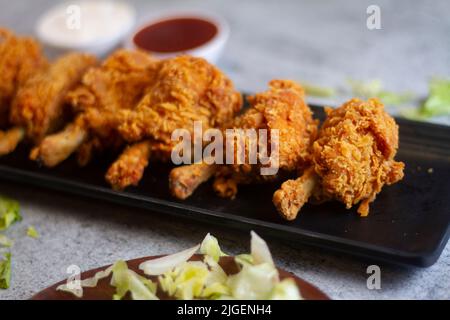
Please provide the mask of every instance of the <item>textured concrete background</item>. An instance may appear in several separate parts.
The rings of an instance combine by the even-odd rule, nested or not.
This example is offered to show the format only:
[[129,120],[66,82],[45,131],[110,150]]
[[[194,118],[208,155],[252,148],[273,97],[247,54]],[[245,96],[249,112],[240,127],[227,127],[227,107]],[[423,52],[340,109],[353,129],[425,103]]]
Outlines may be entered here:
[[[276,77],[297,79],[338,88],[349,77],[363,80],[382,79],[388,89],[396,91],[410,90],[425,96],[429,78],[435,75],[448,76],[450,72],[450,1],[250,1],[184,1],[133,1],[142,17],[157,10],[171,8],[201,8],[222,14],[229,22],[232,29],[230,41],[219,64],[232,78],[240,89],[248,91],[261,90],[269,80]],[[13,268],[11,289],[0,291],[0,299],[23,299],[65,277],[66,266],[76,264],[85,270],[122,259],[173,252],[186,248],[200,241],[207,232],[215,234],[227,252],[236,253],[248,250],[249,235],[188,221],[176,221],[172,218],[151,212],[124,207],[7,183],[0,180],[0,193],[16,198],[21,202],[24,221],[12,227],[6,234],[17,240],[13,249]],[[382,264],[382,290],[370,290],[366,289],[366,262],[360,260],[307,247],[292,248],[287,244],[271,240],[270,244],[279,265],[312,282],[336,299],[450,299],[450,245],[445,249],[439,261],[431,268],[407,270]],[[24,33],[32,33],[36,18],[56,1],[49,0],[17,1],[0,0],[0,24]],[[378,4],[382,11],[382,30],[370,31],[365,27],[366,9],[369,4]],[[37,240],[26,237],[26,227],[34,224],[42,236]],[[448,122],[447,118],[438,121]],[[336,104],[342,101],[331,101]]]

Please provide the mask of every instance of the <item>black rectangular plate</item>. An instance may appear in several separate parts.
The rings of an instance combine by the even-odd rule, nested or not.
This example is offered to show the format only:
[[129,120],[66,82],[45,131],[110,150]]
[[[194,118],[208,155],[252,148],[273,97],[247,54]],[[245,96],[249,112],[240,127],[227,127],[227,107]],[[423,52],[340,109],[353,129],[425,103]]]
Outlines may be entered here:
[[[370,208],[370,215],[366,218],[359,218],[355,209],[346,210],[341,203],[331,202],[320,205],[306,205],[296,221],[288,222],[279,217],[271,201],[273,193],[281,183],[261,185],[241,186],[236,200],[227,200],[216,197],[209,183],[200,187],[192,198],[184,202],[173,199],[169,194],[167,177],[171,166],[163,164],[150,164],[140,185],[122,192],[115,192],[104,182],[104,174],[113,157],[103,157],[84,168],[79,168],[73,158],[53,169],[41,168],[35,163],[28,160],[28,149],[22,146],[14,153],[0,159],[0,179],[23,183],[115,202],[216,224],[226,228],[257,231],[264,235],[287,240],[292,244],[303,243],[367,258],[403,265],[426,267],[435,263],[446,244],[449,236],[450,208],[450,127],[415,122],[397,118],[400,129],[400,147],[397,159],[406,163],[405,178],[397,184],[384,188]],[[323,119],[323,108],[313,107],[316,116]]]

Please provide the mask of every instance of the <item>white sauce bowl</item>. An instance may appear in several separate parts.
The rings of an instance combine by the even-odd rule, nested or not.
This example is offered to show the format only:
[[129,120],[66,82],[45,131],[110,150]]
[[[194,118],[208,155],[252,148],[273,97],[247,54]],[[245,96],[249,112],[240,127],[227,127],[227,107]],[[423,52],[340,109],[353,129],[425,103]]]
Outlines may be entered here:
[[49,47],[63,52],[68,51],[81,51],[103,56],[120,43],[129,32],[133,29],[136,19],[136,14],[134,8],[125,2],[106,0],[95,1],[81,0],[60,4],[47,11],[38,21],[36,27],[36,32],[39,40]]

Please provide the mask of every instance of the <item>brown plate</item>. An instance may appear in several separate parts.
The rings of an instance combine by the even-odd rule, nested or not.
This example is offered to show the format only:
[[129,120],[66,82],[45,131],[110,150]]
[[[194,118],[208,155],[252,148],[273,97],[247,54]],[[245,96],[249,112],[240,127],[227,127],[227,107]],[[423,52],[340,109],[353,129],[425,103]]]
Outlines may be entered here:
[[[38,293],[31,298],[33,300],[111,300],[115,290],[110,284],[111,275],[109,277],[99,281],[97,287],[93,288],[83,288],[83,298],[79,299],[69,293],[55,290],[59,285],[64,284],[66,280],[61,281]],[[297,284],[304,299],[309,300],[329,300],[329,297],[311,284],[289,272],[279,269],[280,279],[293,278]],[[237,265],[232,257],[222,257],[219,263],[228,275],[233,274],[238,272],[238,267]],[[161,256],[154,256],[135,259],[127,261],[128,267],[138,273],[143,275],[142,271],[138,268],[142,262],[160,257]],[[104,270],[110,266],[105,266],[84,272],[81,275],[81,279],[93,277],[95,273]],[[197,261],[202,259],[202,255],[195,255],[189,260]],[[165,300],[169,299],[167,296],[158,292],[158,298]],[[157,277],[149,277],[154,281]]]

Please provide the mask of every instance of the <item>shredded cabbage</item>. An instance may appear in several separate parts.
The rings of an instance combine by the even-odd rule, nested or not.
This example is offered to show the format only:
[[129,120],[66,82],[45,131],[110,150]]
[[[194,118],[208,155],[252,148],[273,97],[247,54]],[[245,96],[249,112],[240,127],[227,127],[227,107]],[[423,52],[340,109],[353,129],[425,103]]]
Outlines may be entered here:
[[406,103],[410,103],[416,98],[414,94],[410,92],[396,93],[384,90],[382,81],[378,79],[371,80],[366,82],[352,79],[348,79],[347,83],[349,84],[352,95],[357,97],[366,99],[376,97],[380,99],[384,103],[388,105],[401,105]]
[[382,84],[381,80],[377,79],[372,80],[365,82],[352,79],[347,79],[347,82],[350,87],[351,91],[353,95],[358,97],[363,98],[377,97],[382,90],[383,85]]
[[111,285],[116,288],[116,293],[113,297],[114,300],[121,300],[129,291],[133,300],[160,300],[155,296],[156,290],[156,284],[149,279],[143,277],[128,268],[127,263],[123,261],[119,261],[114,264],[112,270],[112,274]]
[[170,270],[187,261],[197,252],[201,245],[197,245],[192,248],[170,255],[155,259],[150,260],[142,263],[139,267],[145,274],[151,276],[160,275]]
[[252,265],[254,264],[253,257],[251,254],[242,254],[235,256],[234,261],[239,264],[241,267],[245,265]]
[[303,299],[300,294],[299,289],[297,285],[293,279],[288,278],[283,280],[276,284],[275,285],[273,289],[269,299],[272,300],[301,300]]
[[251,233],[251,255],[253,259],[253,263],[256,265],[259,264],[266,263],[274,267],[275,266],[273,260],[271,253],[268,247],[266,242],[254,232],[252,230]]
[[0,289],[8,289],[10,285],[11,271],[11,252],[10,254],[9,252],[4,254],[4,259],[0,261]]
[[19,211],[20,211],[20,207],[18,202],[16,201],[3,196],[0,196],[0,231],[5,230],[12,224],[17,221],[23,220],[22,219],[22,218]]
[[429,117],[439,115],[443,115],[450,114],[450,80],[449,80],[435,78],[430,81],[429,88],[429,96],[423,105],[420,111],[421,115],[425,117]]
[[320,86],[306,82],[300,82],[301,86],[303,87],[305,91],[308,96],[323,97],[327,98],[335,96],[337,92],[334,88]]
[[110,267],[103,271],[100,271],[95,274],[92,278],[88,278],[81,281],[81,286],[83,287],[87,287],[91,288],[97,286],[99,280],[100,281],[102,279],[107,278],[111,273],[114,266],[110,266]]
[[38,232],[35,228],[34,226],[29,226],[27,230],[27,236],[28,236],[35,239],[39,238],[40,236]]
[[[205,238],[201,244],[191,248],[172,255],[144,262],[139,267],[147,275],[158,275],[157,283],[128,269],[126,262],[120,260],[107,269],[96,274],[91,278],[81,281],[77,291],[67,284],[58,287],[57,289],[69,292],[81,297],[83,287],[96,287],[99,280],[107,277],[112,274],[111,285],[117,289],[112,299],[120,300],[130,293],[131,298],[135,300],[157,300],[156,292],[158,288],[169,296],[181,300],[203,299],[301,299],[300,293],[295,282],[291,279],[279,280],[279,275],[266,242],[252,231],[251,236],[251,254],[243,254],[236,256],[235,260],[241,267],[240,271],[236,274],[228,276],[219,263],[220,256],[225,255],[221,250],[216,238],[209,234]],[[199,250],[204,254],[203,261],[187,261]]]
[[261,264],[252,266],[244,265],[241,271],[235,275],[229,276],[228,285],[231,290],[231,296],[237,299],[246,300],[253,300],[268,299],[271,292],[274,286],[278,281],[278,273],[276,268],[266,262]]
[[221,266],[217,263],[213,257],[205,254],[204,261],[189,261],[178,267],[162,275],[158,278],[162,290],[171,296],[185,300],[202,298],[203,299],[216,299],[224,295],[230,294],[230,290],[227,285],[227,276]]
[[110,276],[113,268],[113,266],[111,266],[105,270],[97,272],[93,277],[84,279],[78,283],[76,280],[61,285],[56,288],[56,290],[62,291],[70,293],[79,298],[83,298],[83,287],[93,288],[97,286],[99,281]]
[[216,262],[213,258],[209,256],[205,256],[204,258],[204,262],[208,267],[210,271],[207,280],[207,285],[219,282],[217,283],[226,283],[227,279],[227,275],[218,262]]
[[128,268],[126,262],[119,260],[115,264],[104,270],[96,273],[93,277],[82,280],[79,284],[72,282],[61,285],[57,287],[57,290],[64,291],[72,294],[79,298],[83,297],[83,288],[91,287],[96,287],[101,279],[108,278],[112,273],[111,285],[116,288],[116,292],[112,299],[118,300],[122,299],[129,291],[133,300],[155,300],[159,299],[155,296],[157,285],[150,280],[137,274]]
[[206,255],[204,261],[208,266],[210,271],[206,280],[204,292],[202,294],[202,298],[217,299],[224,295],[229,295],[231,292],[227,284],[228,276],[220,265],[210,256]]
[[183,300],[192,300],[190,299],[201,297],[209,272],[207,265],[205,263],[198,261],[192,261],[190,262],[186,262],[172,270],[159,277],[159,281],[163,290],[170,295]]
[[217,238],[216,238],[208,233],[202,242],[200,248],[200,253],[211,257],[217,262],[219,261],[220,257],[225,256],[226,256],[226,254],[222,252],[220,246],[219,246]]
[[4,235],[2,234],[0,234],[0,246],[7,247],[11,247],[13,245],[13,241]]

